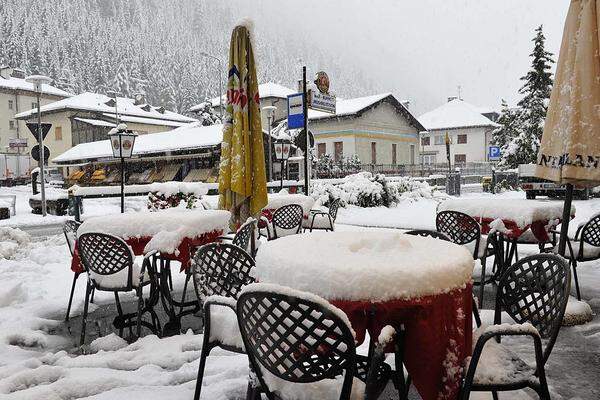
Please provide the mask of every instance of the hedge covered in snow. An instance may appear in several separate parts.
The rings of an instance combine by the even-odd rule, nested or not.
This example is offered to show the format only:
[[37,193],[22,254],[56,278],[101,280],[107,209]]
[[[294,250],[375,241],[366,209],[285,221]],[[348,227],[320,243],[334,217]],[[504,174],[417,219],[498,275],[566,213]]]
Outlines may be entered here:
[[147,206],[150,211],[156,211],[169,208],[184,208],[188,209],[203,208],[208,208],[201,202],[201,197],[207,193],[208,189],[207,185],[200,183],[168,182],[162,183],[154,183],[149,185],[149,189]]
[[404,200],[416,200],[424,198],[431,199],[443,199],[448,198],[446,194],[435,189],[426,182],[407,177],[399,177],[387,178],[382,174],[374,175],[368,172],[361,172],[344,178],[338,183],[323,181],[313,181],[312,192],[313,196],[323,204],[328,204],[331,200],[339,198],[343,204],[350,204],[362,207],[376,207],[381,206],[390,207]]

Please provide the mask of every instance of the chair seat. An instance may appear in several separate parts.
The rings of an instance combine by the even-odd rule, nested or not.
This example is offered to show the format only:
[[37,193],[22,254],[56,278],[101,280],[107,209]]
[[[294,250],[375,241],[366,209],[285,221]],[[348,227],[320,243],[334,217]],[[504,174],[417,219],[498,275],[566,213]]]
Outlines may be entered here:
[[[473,384],[481,386],[492,385],[503,385],[524,384],[538,381],[538,379],[535,375],[535,369],[528,364],[512,351],[510,347],[491,339],[485,345],[474,376]],[[484,325],[473,332],[473,350],[480,335],[488,326]],[[465,371],[468,368],[471,357],[466,359]]]
[[[277,238],[293,235],[300,233],[297,228],[288,229],[284,229],[280,227],[277,227]],[[265,228],[260,228],[261,235],[265,236],[270,239],[273,238],[274,234],[274,230],[273,223],[269,221]],[[303,225],[305,220],[303,218]]]
[[[302,228],[310,229],[312,224],[312,229],[328,229],[333,230],[333,225],[331,220],[328,214],[324,214],[320,212],[311,212],[308,217],[302,221]],[[314,216],[314,222],[312,221]]]
[[[108,275],[103,275],[90,271],[90,276],[98,287],[101,289],[121,289],[127,287],[129,268],[125,268],[116,273]],[[137,262],[134,262],[132,268],[132,287],[139,287],[139,279],[141,268]],[[145,271],[142,286],[150,282],[150,278],[147,271]]]
[[[579,254],[580,250],[580,241],[576,241],[571,239],[571,244],[576,257],[581,261],[587,260],[591,260],[595,259],[600,258],[600,247],[593,246],[587,243],[583,242],[583,254]],[[554,254],[558,254],[558,245],[556,245],[553,250]],[[566,254],[568,257],[569,251],[567,246]]]
[[245,349],[241,335],[235,311],[229,307],[214,304],[210,306],[210,342],[217,342],[227,346],[236,348],[243,352]]

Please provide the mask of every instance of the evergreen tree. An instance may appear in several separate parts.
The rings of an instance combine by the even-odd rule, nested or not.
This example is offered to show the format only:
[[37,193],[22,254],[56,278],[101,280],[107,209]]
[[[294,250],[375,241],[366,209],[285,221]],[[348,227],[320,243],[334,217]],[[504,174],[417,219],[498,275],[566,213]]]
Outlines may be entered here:
[[220,117],[215,112],[210,102],[208,100],[200,104],[201,108],[196,111],[199,120],[202,126],[208,126],[221,123]]
[[534,48],[530,55],[532,59],[531,70],[520,79],[525,82],[518,92],[524,96],[518,104],[520,111],[514,122],[518,132],[507,145],[500,164],[515,168],[518,164],[535,162],[541,138],[553,81],[550,70],[553,63],[552,54],[545,50],[545,38],[543,34],[542,25],[536,29],[536,34],[533,40]]

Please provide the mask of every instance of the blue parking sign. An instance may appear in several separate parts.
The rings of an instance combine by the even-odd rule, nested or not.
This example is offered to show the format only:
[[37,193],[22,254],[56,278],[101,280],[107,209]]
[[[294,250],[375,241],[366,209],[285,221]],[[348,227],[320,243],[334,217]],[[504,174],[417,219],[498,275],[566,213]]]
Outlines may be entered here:
[[493,159],[497,159],[501,157],[501,151],[499,146],[489,146],[488,158],[491,160]]

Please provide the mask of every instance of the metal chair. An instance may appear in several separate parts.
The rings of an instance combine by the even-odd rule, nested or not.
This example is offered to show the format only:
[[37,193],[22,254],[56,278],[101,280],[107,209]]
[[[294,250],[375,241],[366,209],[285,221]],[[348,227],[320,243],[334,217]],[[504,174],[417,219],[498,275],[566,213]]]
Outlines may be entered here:
[[256,252],[256,246],[252,246],[251,238],[254,233],[256,229],[257,224],[257,220],[253,218],[249,218],[245,223],[240,226],[233,236],[224,236],[217,238],[221,241],[229,241],[233,244],[241,248],[247,252],[254,257]]
[[[570,275],[569,266],[563,258],[550,254],[539,254],[524,258],[506,269],[500,278],[497,291],[494,321],[495,325],[479,329],[474,336],[478,336],[462,387],[461,400],[468,400],[472,391],[491,391],[496,400],[498,391],[510,391],[528,387],[536,391],[541,399],[550,400],[544,367],[551,353],[560,329],[569,297],[570,283]],[[535,368],[528,365],[507,346],[503,346],[500,342],[501,336],[531,336],[534,346],[536,363]],[[501,325],[501,311],[507,312],[517,323],[516,325]],[[501,374],[497,369],[496,365],[511,365]],[[491,364],[490,370],[486,369],[486,361]],[[546,345],[542,346],[542,338],[547,340]],[[489,340],[496,337],[496,341]]]
[[237,297],[243,286],[255,281],[249,274],[255,264],[253,258],[240,247],[232,244],[218,243],[210,243],[199,248],[192,259],[191,273],[193,277],[194,286],[199,303],[203,306],[204,331],[203,341],[194,398],[196,400],[200,398],[202,383],[206,360],[211,350],[215,347],[220,347],[226,350],[238,353],[245,353],[237,322],[235,311],[235,304]]
[[329,207],[327,212],[318,210],[311,210],[309,214],[308,218],[303,224],[304,228],[309,230],[311,233],[314,230],[334,231],[334,226],[337,215],[338,210],[340,206],[340,199],[335,199],[330,202]]
[[[145,326],[155,333],[160,332],[160,324],[157,316],[152,307],[158,299],[157,285],[149,258],[153,253],[148,254],[145,258],[141,268],[135,263],[135,258],[129,246],[120,238],[107,234],[96,232],[89,232],[78,236],[78,247],[80,255],[88,276],[81,332],[80,345],[84,345],[88,311],[89,300],[92,289],[114,292],[118,315],[112,323],[119,331],[119,335],[122,336],[124,328],[129,328],[130,335],[132,335],[131,327],[136,326],[137,337],[141,336],[141,326]],[[125,314],[123,312],[118,293],[135,291],[138,298],[137,312]],[[142,294],[142,287],[152,282],[150,297],[145,303]],[[151,317],[151,323],[142,320],[142,316],[145,312],[149,312]]]
[[485,280],[486,261],[488,256],[495,254],[494,242],[493,240],[494,236],[490,235],[487,237],[481,236],[481,228],[479,224],[475,219],[468,215],[457,211],[442,211],[437,213],[436,218],[436,230],[446,235],[453,243],[465,246],[472,253],[475,260],[480,260],[482,269],[481,277],[480,281],[473,284],[480,285],[479,304],[483,306],[484,290],[484,285],[489,282]]
[[[570,239],[567,235],[567,247],[569,251],[568,257],[571,265],[576,289],[577,299],[581,300],[580,290],[577,273],[577,262],[591,261],[600,259],[600,214],[597,214],[588,221],[578,227],[574,239]],[[558,252],[558,246],[555,246],[555,252]],[[553,230],[553,233],[560,233]]]
[[[71,256],[73,257],[75,249],[77,235],[77,231],[82,222],[71,220],[67,220],[63,226],[63,231]],[[74,272],[73,280],[69,298],[68,305],[65,318],[65,321],[68,321],[70,316],[70,309],[71,309],[75,286],[80,273]],[[92,293],[91,298],[91,302],[93,302],[93,297],[94,293]]]
[[[269,400],[285,398],[285,393],[280,392],[277,387],[269,385],[270,379],[265,379],[265,373],[285,381],[299,384],[316,382],[344,375],[339,400],[345,400],[350,398],[354,377],[367,382],[366,397],[375,399],[381,393],[390,376],[390,368],[383,361],[383,350],[380,346],[373,354],[377,359],[370,359],[356,354],[355,340],[350,323],[344,313],[331,305],[325,300],[315,295],[271,284],[253,284],[244,289],[237,302],[237,316],[242,339],[247,352],[251,368],[255,374],[260,386],[255,388],[250,384],[247,398],[254,398],[258,392],[264,392]],[[319,393],[315,393],[315,399],[319,398]]]
[[277,209],[273,214],[271,222],[267,224],[268,240],[273,240],[283,236],[300,233],[302,228],[303,214],[303,208],[297,204],[288,204]]

